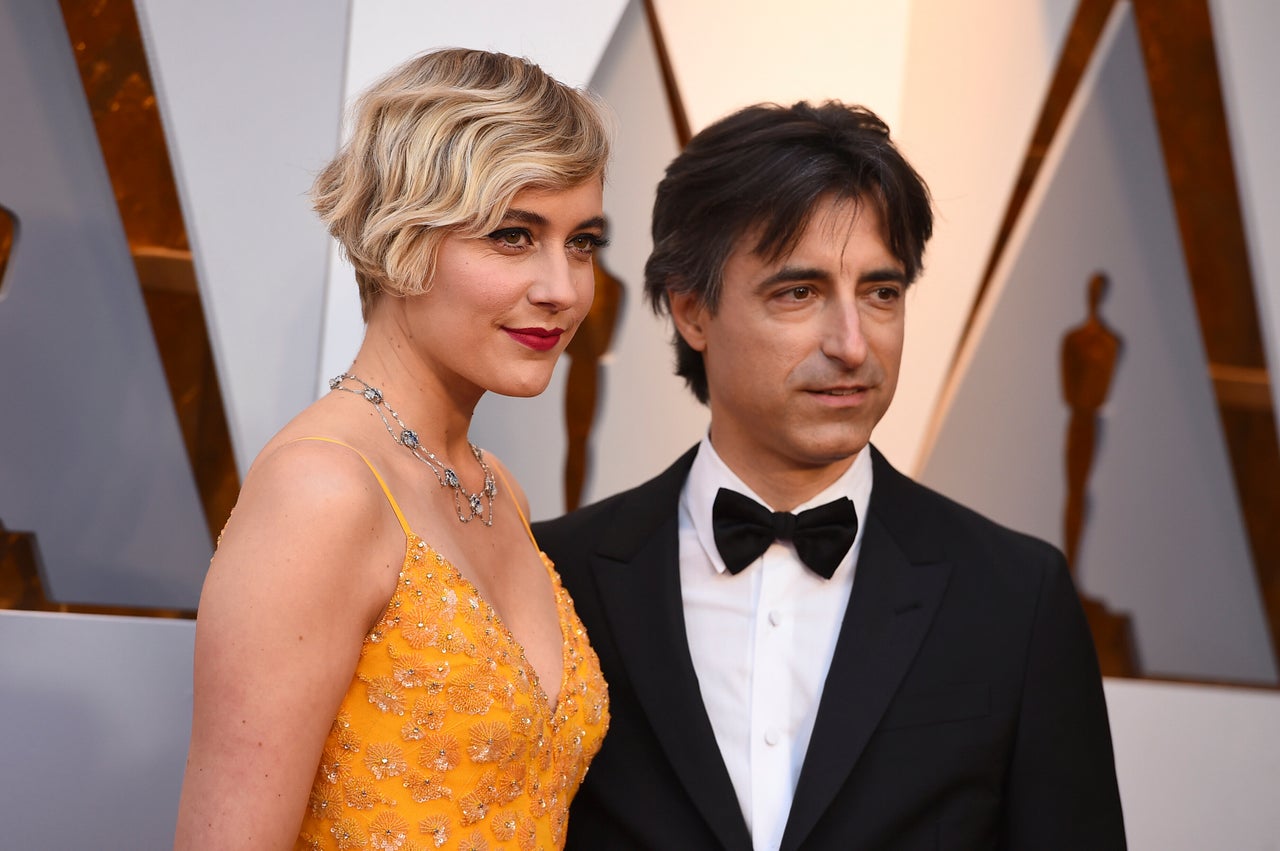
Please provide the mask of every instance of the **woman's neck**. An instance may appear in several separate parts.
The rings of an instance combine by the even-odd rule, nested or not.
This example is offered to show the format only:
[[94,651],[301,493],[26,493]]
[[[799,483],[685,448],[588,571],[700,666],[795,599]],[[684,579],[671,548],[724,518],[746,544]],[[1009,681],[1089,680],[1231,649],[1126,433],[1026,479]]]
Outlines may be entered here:
[[468,433],[474,409],[483,393],[479,388],[454,386],[429,363],[418,355],[394,322],[377,321],[377,316],[371,318],[364,340],[352,364],[345,372],[380,390],[387,406],[394,410],[406,428],[413,429],[423,447],[455,464],[464,463],[469,454]]

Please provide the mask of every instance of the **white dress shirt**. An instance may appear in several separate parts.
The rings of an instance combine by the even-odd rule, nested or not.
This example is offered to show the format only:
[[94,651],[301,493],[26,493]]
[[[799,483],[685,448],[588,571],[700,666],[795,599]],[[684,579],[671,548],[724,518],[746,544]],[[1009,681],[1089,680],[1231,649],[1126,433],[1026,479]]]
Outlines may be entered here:
[[760,558],[735,576],[727,571],[716,547],[712,525],[712,505],[718,490],[724,486],[767,504],[733,473],[704,437],[681,494],[678,517],[681,590],[689,646],[702,698],[752,838],[755,851],[779,848],[852,585],[872,484],[871,453],[861,451],[848,471],[823,492],[794,510],[795,514],[846,495],[852,500],[860,523],[856,539],[830,580],[823,579],[801,563],[791,543],[774,542]]

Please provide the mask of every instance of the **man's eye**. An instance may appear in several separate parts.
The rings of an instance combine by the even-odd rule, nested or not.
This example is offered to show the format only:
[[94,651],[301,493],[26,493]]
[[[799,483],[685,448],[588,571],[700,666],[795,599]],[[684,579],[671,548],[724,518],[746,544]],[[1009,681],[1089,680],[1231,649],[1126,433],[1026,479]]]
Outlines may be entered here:
[[804,300],[812,297],[814,293],[812,288],[807,286],[792,287],[787,291],[787,295],[794,300]]
[[874,297],[879,300],[886,302],[896,300],[901,294],[900,290],[896,287],[885,286],[877,288],[873,292]]

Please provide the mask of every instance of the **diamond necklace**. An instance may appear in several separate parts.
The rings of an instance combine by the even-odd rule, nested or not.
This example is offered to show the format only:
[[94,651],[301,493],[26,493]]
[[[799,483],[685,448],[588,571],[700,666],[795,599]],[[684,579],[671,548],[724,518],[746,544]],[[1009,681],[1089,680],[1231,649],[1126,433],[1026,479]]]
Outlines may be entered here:
[[[406,426],[397,413],[385,400],[381,391],[358,377],[345,372],[329,380],[329,389],[360,395],[374,406],[388,432],[397,443],[405,447],[419,460],[430,468],[441,486],[452,489],[457,517],[463,524],[479,517],[484,526],[493,526],[493,502],[497,494],[495,479],[483,456],[483,451],[472,443],[467,443],[485,475],[482,489],[469,493],[462,485],[457,473],[419,443],[418,434]],[[360,385],[361,389],[353,389],[342,385],[346,380]],[[400,429],[398,434],[386,417],[388,413]]]

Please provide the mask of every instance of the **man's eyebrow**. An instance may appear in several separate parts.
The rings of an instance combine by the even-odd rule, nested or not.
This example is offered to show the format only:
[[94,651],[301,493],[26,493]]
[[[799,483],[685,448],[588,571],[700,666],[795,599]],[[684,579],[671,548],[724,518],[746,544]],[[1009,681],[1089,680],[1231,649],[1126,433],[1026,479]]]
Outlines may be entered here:
[[[833,278],[829,271],[816,267],[784,266],[761,281],[756,287],[757,291],[764,291],[780,284],[810,282],[828,282]],[[900,268],[892,266],[885,266],[872,269],[862,274],[858,280],[858,284],[873,283],[906,282],[905,272]]]
[[888,266],[871,270],[860,276],[859,283],[884,283],[891,282],[906,283],[907,279],[905,271],[897,267]]
[[784,266],[758,283],[756,288],[757,292],[769,289],[779,284],[820,281],[829,281],[831,277],[830,273],[822,269],[816,267]]
[[[531,225],[537,227],[544,227],[548,225],[548,221],[542,214],[517,208],[509,208],[501,221],[506,222],[513,222]],[[576,230],[606,229],[606,219],[602,216],[595,216],[581,222],[572,229]]]

